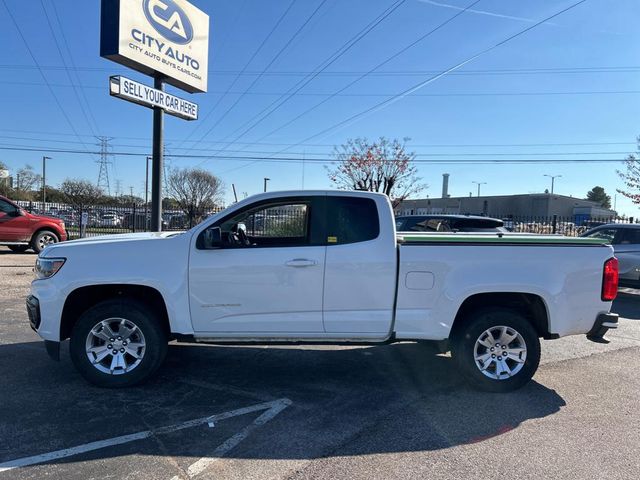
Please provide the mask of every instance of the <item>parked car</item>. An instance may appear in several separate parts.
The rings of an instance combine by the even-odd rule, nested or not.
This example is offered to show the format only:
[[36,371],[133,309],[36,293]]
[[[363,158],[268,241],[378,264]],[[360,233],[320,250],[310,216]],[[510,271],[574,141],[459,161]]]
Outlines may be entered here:
[[[530,380],[540,361],[540,337],[549,339],[585,333],[589,339],[601,342],[607,329],[617,327],[618,316],[608,312],[617,293],[617,263],[611,247],[598,239],[487,233],[396,233],[391,205],[386,195],[364,192],[268,192],[241,201],[183,233],[136,233],[80,240],[47,248],[38,259],[27,305],[30,321],[53,358],[59,358],[60,343],[69,337],[72,363],[87,380],[104,387],[128,387],[149,378],[161,365],[170,339],[211,343],[314,343],[384,344],[397,341],[434,341],[445,351],[450,349],[464,377],[477,388],[503,392],[519,388]],[[294,207],[301,219],[286,229],[267,229],[255,237],[240,227],[250,218],[283,206]]]
[[111,213],[106,213],[102,215],[97,220],[97,224],[96,226],[104,228],[117,228],[121,227],[122,220],[117,214]]
[[38,254],[46,247],[52,244],[67,240],[67,236],[64,221],[58,218],[31,214],[20,207],[15,203],[0,195],[0,245],[8,246],[13,252],[24,252],[31,248]]
[[595,238],[602,239],[613,246],[615,255],[618,259],[620,266],[620,281],[626,284],[636,286],[640,286],[640,224],[606,224],[592,229],[582,234],[581,237]]
[[[132,213],[128,213],[124,215],[121,224],[122,228],[139,230],[142,231],[146,230],[150,230],[151,222],[151,217],[149,214],[141,213],[136,213],[135,215]],[[162,222],[162,229],[165,230],[169,227],[168,223],[163,218]]]
[[463,215],[443,215],[432,214],[428,215],[422,215],[402,216],[396,217],[396,231],[437,232],[507,232],[503,220],[481,216]]

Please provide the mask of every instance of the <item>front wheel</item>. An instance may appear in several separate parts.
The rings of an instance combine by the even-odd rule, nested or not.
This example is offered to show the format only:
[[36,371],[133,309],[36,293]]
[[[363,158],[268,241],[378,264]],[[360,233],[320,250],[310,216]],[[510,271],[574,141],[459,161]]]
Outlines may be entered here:
[[134,300],[124,298],[104,301],[84,312],[72,330],[70,345],[70,353],[73,363],[84,378],[97,386],[112,388],[132,386],[148,379],[163,362],[167,349],[167,337],[156,314],[144,305]]
[[540,343],[537,333],[529,321],[517,311],[499,308],[493,308],[480,311],[467,318],[462,326],[455,334],[453,339],[452,352],[455,359],[469,383],[476,388],[492,392],[508,392],[520,388],[530,381],[538,367],[540,359]]
[[58,238],[55,233],[47,230],[43,230],[35,234],[31,242],[31,248],[38,254],[42,252],[47,246],[52,245],[59,242]]

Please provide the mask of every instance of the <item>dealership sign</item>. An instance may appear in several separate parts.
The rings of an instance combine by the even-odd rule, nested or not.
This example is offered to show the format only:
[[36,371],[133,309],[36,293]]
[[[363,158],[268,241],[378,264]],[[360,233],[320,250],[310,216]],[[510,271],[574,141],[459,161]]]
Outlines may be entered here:
[[101,33],[101,56],[151,76],[161,75],[166,82],[191,93],[207,91],[208,52],[209,38],[209,16],[185,0],[102,0]]
[[110,95],[151,108],[156,107],[160,107],[168,114],[188,120],[198,120],[198,105],[194,103],[169,94],[162,91],[121,76],[112,76],[110,79]]

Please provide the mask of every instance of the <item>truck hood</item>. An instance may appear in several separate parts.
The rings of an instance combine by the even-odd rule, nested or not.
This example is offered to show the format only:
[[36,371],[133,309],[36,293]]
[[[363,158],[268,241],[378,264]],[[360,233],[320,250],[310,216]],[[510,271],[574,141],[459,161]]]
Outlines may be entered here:
[[69,249],[80,246],[99,245],[106,245],[127,243],[143,241],[161,240],[184,233],[185,232],[143,232],[139,233],[117,234],[90,237],[82,239],[73,240],[53,245],[48,247],[42,252],[41,256],[45,258],[62,254]]

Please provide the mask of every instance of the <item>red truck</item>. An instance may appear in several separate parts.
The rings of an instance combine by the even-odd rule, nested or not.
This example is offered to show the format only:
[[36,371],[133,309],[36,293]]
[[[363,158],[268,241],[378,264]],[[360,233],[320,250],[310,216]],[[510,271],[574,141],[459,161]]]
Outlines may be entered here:
[[38,254],[48,245],[68,240],[64,221],[57,218],[31,214],[29,213],[7,198],[0,196],[0,245],[8,246],[13,252],[24,252],[30,248]]

